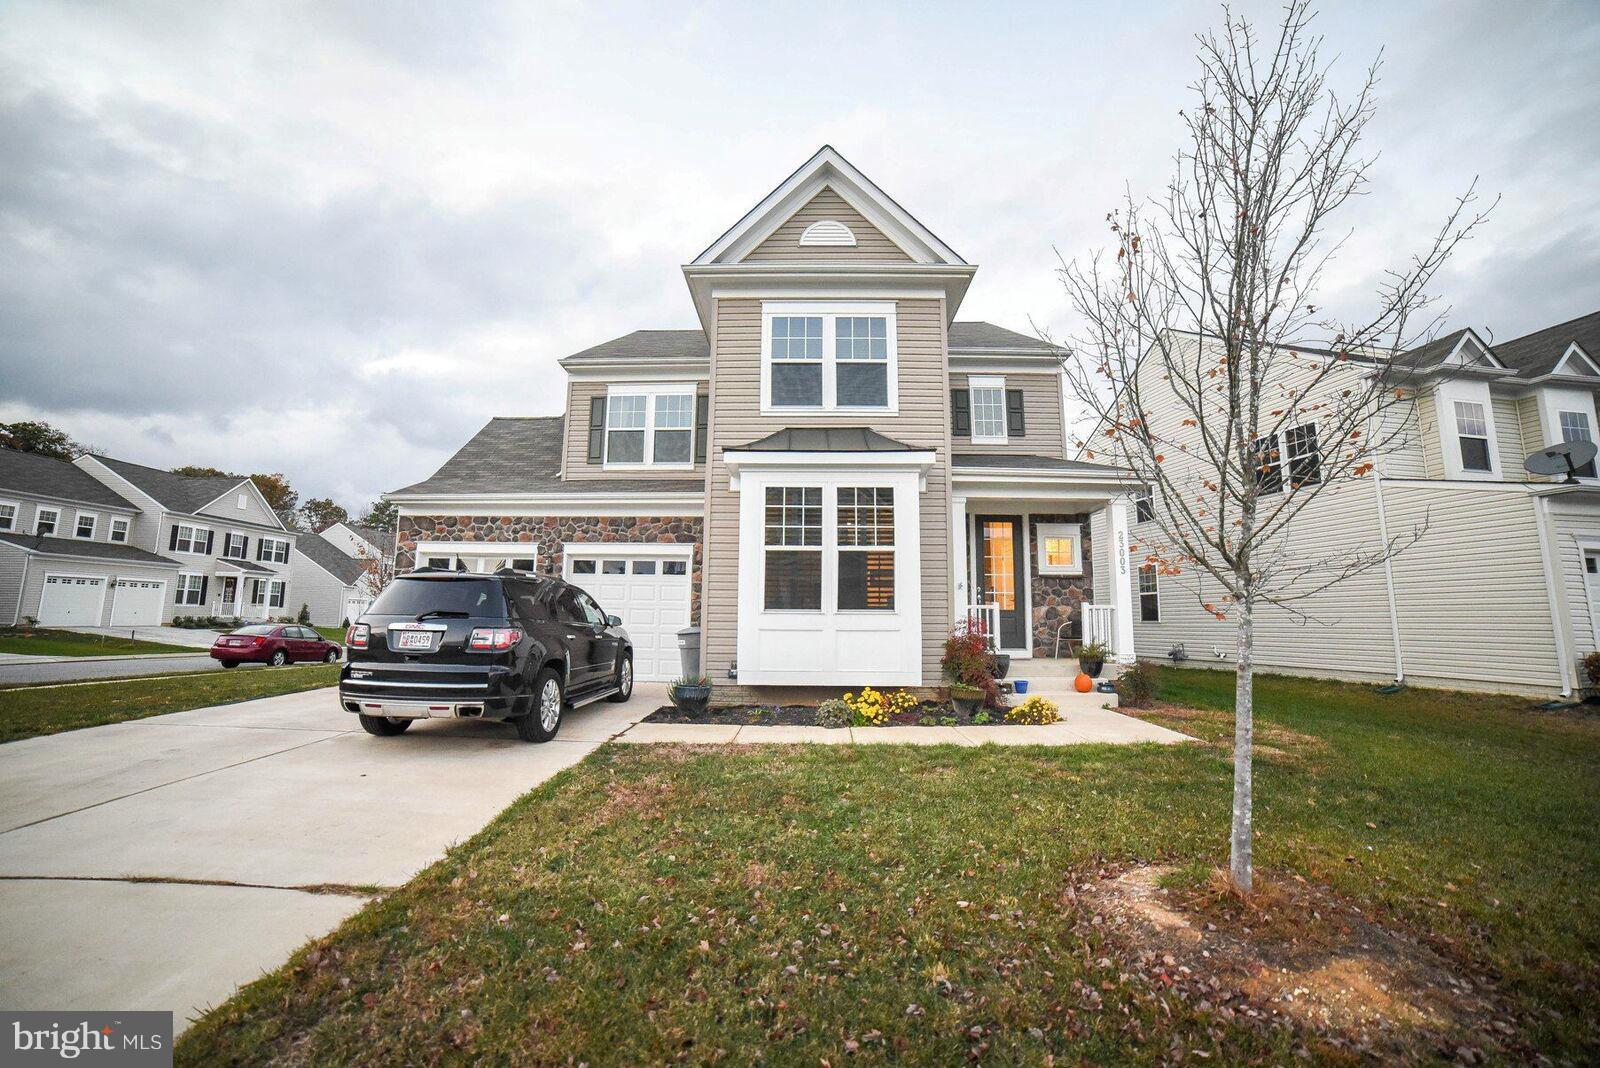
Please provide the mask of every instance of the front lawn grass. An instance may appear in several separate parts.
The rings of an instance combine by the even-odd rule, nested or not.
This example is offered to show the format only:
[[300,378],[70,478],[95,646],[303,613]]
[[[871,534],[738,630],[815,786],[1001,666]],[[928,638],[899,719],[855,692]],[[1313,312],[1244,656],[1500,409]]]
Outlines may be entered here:
[[343,644],[347,633],[346,628],[335,626],[317,626],[313,628],[326,639]]
[[[201,1019],[178,1043],[180,1064],[293,1062],[746,1063],[962,1063],[1161,1063],[1204,1056],[1212,1063],[1289,1063],[1300,1046],[1317,1061],[1355,1061],[1314,1034],[1261,1028],[1153,983],[1106,933],[1077,889],[1110,866],[1159,861],[1198,871],[1225,864],[1231,776],[1224,743],[1231,676],[1167,671],[1168,696],[1202,712],[1150,714],[1205,740],[1181,746],[953,749],[881,745],[705,748],[608,746],[519,800],[474,839]],[[1591,1063],[1600,1052],[1594,1003],[1600,948],[1600,722],[1530,712],[1525,701],[1418,692],[1383,698],[1364,687],[1270,678],[1258,684],[1257,861],[1266,873],[1324,881],[1378,920],[1419,936],[1470,975],[1495,977],[1516,1012],[1519,1042],[1554,1058]],[[448,739],[413,738],[406,745],[449,745]]]
[[45,656],[106,656],[157,653],[192,653],[205,651],[185,647],[102,634],[87,634],[66,630],[43,628],[0,628],[0,653]]
[[336,685],[340,664],[276,668],[242,668],[227,672],[203,672],[158,679],[137,678],[0,688],[0,743],[204,707]]

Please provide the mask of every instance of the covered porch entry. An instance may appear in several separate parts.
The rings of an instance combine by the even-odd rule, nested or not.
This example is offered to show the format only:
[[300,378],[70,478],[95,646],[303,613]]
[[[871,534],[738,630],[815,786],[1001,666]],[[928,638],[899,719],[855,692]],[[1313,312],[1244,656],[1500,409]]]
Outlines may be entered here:
[[1127,486],[1119,472],[1106,466],[1034,456],[974,455],[954,457],[952,508],[953,603],[956,621],[980,622],[996,648],[1016,659],[1074,658],[1083,642],[1103,642],[1118,663],[1134,660]]

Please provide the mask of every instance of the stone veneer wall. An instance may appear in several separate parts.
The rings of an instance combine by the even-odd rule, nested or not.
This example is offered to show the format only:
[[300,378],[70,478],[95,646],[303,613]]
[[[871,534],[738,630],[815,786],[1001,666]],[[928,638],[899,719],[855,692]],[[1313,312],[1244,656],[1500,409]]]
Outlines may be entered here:
[[[1069,619],[1078,620],[1078,627],[1069,629],[1068,633],[1081,633],[1081,603],[1092,602],[1093,556],[1088,516],[1069,514],[1035,514],[1029,517],[1028,545],[1032,554],[1032,632],[1033,652],[1036,657],[1049,657],[1054,654],[1056,633],[1061,623]],[[1083,572],[1081,576],[1038,575],[1037,526],[1041,524],[1077,523],[1080,529]]]
[[690,544],[694,546],[691,573],[691,624],[699,624],[702,581],[703,520],[697,517],[449,516],[401,516],[398,522],[397,570],[404,571],[415,567],[415,552],[418,541],[443,542],[450,541],[501,542],[536,546],[539,571],[558,576],[563,573],[563,543]]

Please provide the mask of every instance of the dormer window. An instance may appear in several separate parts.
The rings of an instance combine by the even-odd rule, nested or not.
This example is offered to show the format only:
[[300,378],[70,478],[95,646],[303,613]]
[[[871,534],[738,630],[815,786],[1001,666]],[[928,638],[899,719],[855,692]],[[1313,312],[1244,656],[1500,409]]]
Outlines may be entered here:
[[829,305],[769,302],[764,305],[762,349],[762,411],[771,414],[797,410],[894,412],[897,406],[895,305],[887,302],[849,302]]
[[[1585,442],[1593,442],[1593,436],[1587,411],[1575,411],[1563,410],[1558,413],[1562,441],[1568,443],[1580,441]],[[1594,459],[1575,469],[1574,474],[1581,478],[1595,478],[1597,473]]]
[[852,247],[857,245],[857,240],[852,230],[845,224],[836,220],[827,219],[812,223],[802,233],[798,243],[802,246],[819,246]]
[[692,383],[679,384],[612,386],[605,399],[604,446],[602,461],[605,467],[638,467],[643,466],[692,467],[695,453],[694,437],[697,416],[695,391]]

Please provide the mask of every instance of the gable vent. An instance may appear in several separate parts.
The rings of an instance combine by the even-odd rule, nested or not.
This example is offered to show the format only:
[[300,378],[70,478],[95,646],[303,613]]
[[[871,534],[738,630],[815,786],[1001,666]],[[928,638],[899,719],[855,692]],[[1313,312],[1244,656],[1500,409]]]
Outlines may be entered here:
[[799,242],[800,246],[855,246],[857,242],[854,234],[848,226],[836,220],[821,220],[808,226],[800,236]]

